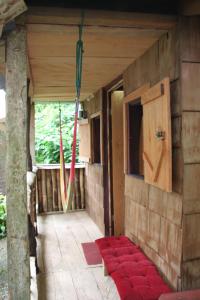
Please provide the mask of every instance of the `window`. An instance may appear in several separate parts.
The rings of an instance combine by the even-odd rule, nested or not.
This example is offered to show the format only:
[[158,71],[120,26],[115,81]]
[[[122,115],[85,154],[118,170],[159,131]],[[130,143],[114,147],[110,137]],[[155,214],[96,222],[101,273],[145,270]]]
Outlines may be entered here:
[[92,163],[101,163],[101,117],[99,112],[98,114],[92,115],[91,118],[91,139],[92,157]]
[[125,174],[135,175],[143,177],[144,175],[143,147],[143,108],[141,102],[141,94],[148,90],[149,86],[150,85],[146,85],[133,92],[124,98],[124,160]]
[[124,159],[125,173],[143,176],[146,183],[153,185],[165,191],[170,192],[172,191],[172,156],[171,133],[170,91],[170,83],[169,78],[166,78],[155,85],[151,87],[147,84],[133,92],[124,98]]
[[129,174],[131,174],[143,176],[144,166],[142,155],[143,155],[143,109],[141,103],[141,99],[139,98],[138,100],[128,103],[128,158]]
[[91,136],[90,127],[88,119],[82,119],[78,121],[79,125],[79,157],[80,161],[86,162],[90,162],[91,158]]

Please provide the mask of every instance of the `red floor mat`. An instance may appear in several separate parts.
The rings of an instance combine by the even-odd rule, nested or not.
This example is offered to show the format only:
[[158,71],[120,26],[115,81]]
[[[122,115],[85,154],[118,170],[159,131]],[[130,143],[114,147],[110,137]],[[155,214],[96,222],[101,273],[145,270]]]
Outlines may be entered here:
[[82,246],[85,257],[86,260],[88,265],[94,265],[101,264],[102,262],[102,258],[97,245],[93,242],[88,242],[90,243],[82,243]]

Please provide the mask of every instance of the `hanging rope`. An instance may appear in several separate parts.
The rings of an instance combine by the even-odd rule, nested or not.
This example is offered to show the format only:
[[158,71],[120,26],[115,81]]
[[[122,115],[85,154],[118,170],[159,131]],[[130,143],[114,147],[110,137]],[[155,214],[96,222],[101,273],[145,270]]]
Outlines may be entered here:
[[79,25],[79,40],[77,41],[76,48],[76,99],[80,99],[81,84],[82,76],[82,67],[83,51],[84,53],[83,47],[83,43],[82,38],[83,26],[84,14],[82,11],[82,16],[81,25]]
[[84,53],[83,46],[82,35],[83,29],[84,13],[82,12],[81,20],[81,24],[79,26],[79,38],[76,45],[76,89],[75,110],[74,130],[73,134],[72,155],[72,159],[71,163],[70,174],[67,191],[66,199],[65,204],[63,207],[63,209],[65,212],[71,209],[74,200],[75,192],[75,168],[76,156],[77,128],[78,114],[80,99],[81,87],[82,73],[82,69],[83,51]]

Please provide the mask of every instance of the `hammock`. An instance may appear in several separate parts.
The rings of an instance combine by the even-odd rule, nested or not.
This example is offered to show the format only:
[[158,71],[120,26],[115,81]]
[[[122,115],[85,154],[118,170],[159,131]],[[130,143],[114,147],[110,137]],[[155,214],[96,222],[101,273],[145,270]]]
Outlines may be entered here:
[[63,211],[65,212],[71,209],[72,203],[74,201],[75,191],[75,169],[76,153],[77,131],[78,112],[79,108],[80,98],[81,87],[82,71],[83,46],[82,36],[83,20],[83,12],[82,14],[82,18],[81,25],[79,25],[79,38],[76,45],[76,87],[75,110],[74,129],[73,133],[72,156],[72,157],[69,180],[67,188],[66,187],[65,163],[64,156],[62,136],[61,117],[61,109],[60,112],[60,179],[61,199],[63,207]]

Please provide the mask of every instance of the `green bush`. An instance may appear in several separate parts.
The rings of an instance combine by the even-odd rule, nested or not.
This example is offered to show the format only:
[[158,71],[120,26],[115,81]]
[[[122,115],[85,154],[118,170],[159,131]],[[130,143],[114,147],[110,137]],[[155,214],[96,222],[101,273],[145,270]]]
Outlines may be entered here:
[[6,200],[5,196],[1,195],[0,196],[0,239],[4,238],[6,235]]
[[[60,132],[59,103],[36,103],[35,110],[35,139],[36,161],[37,163],[46,164],[58,164],[60,160]],[[65,162],[67,163],[71,162],[71,148],[73,137],[74,117],[75,107],[75,103],[61,103],[60,105],[62,112],[62,131],[63,143]],[[76,162],[78,162],[78,142],[77,140],[76,157],[77,157]]]

